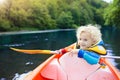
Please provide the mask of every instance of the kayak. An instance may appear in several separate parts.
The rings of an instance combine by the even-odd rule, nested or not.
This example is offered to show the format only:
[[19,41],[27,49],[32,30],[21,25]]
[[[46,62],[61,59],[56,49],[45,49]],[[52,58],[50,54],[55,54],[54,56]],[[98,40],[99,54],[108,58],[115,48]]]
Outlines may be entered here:
[[[24,80],[120,80],[120,73],[117,68],[112,65],[106,58],[102,58],[100,59],[103,63],[104,65],[102,66],[99,64],[92,65],[88,63],[82,58],[78,58],[77,55],[78,54],[75,54],[71,56],[70,57],[69,53],[64,53],[66,54],[61,55],[63,54],[55,54],[53,55],[45,61],[32,71],[27,74],[24,78]],[[66,48],[68,48],[68,49],[72,46],[70,46]]]
[[100,64],[98,64],[92,65],[88,63],[82,58],[78,58],[77,55],[78,54],[73,54],[71,57],[68,52],[64,54],[55,54],[50,57],[45,61],[37,67],[32,71],[27,74],[24,78],[24,80],[120,80],[120,73],[117,68],[112,65],[106,58],[102,58],[100,59],[103,63],[102,67]]

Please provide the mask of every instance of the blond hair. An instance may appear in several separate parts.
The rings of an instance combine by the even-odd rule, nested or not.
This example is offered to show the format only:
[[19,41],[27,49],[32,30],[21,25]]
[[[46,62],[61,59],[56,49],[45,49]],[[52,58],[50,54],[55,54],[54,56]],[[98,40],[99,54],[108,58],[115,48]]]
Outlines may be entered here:
[[89,25],[79,27],[77,30],[76,34],[78,41],[79,39],[79,38],[81,34],[81,33],[86,32],[90,34],[92,39],[93,39],[95,43],[96,43],[101,40],[102,35],[100,31],[100,26],[98,25],[93,25],[89,24]]

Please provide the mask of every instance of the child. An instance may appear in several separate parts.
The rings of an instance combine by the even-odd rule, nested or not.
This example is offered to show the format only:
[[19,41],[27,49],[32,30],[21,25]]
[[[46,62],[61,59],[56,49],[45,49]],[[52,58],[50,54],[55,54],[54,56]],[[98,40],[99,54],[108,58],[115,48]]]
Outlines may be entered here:
[[[74,45],[76,45],[76,49],[73,49],[69,51],[70,56],[71,55],[74,54],[78,54],[79,59],[80,58],[84,58],[89,64],[97,64],[99,62],[100,56],[101,55],[106,55],[106,51],[104,47],[103,46],[104,44],[101,37],[102,37],[102,35],[99,28],[96,26],[90,25],[86,25],[88,26],[82,26],[78,28],[76,33],[77,39],[77,43]],[[60,49],[62,50],[58,50],[62,53],[64,53],[68,51],[64,49]]]
[[83,58],[89,63],[92,64],[97,64],[99,62],[100,56],[98,55],[106,55],[106,51],[104,47],[103,46],[104,44],[101,37],[102,37],[102,35],[99,28],[96,26],[90,25],[86,25],[88,26],[83,26],[79,27],[76,34],[77,38],[78,41],[76,45],[77,45],[77,48],[79,47],[79,49],[73,49],[75,50],[70,51],[70,54],[74,54],[74,53],[78,54],[78,57]]

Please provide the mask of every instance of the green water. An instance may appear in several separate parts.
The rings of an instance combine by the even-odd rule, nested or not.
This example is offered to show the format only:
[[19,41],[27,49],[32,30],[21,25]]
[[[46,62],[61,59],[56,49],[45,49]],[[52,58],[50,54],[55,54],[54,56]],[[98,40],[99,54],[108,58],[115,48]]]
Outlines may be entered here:
[[[75,30],[54,30],[56,31],[50,30],[52,31],[45,31],[27,32],[20,32],[14,33],[16,32],[4,33],[0,34],[0,80],[12,80],[12,79],[17,73],[21,74],[25,72],[28,72],[32,70],[45,60],[52,55],[45,55],[39,54],[33,55],[25,54],[13,51],[8,48],[11,47],[27,49],[43,49],[56,50],[62,48],[71,44],[76,41]],[[115,55],[120,56],[120,51],[119,47],[120,45],[119,40],[120,42],[119,34],[120,36],[120,31],[118,30],[116,30],[105,28],[103,30],[102,28],[103,37],[103,41],[104,39],[106,49],[108,50],[110,55]],[[119,69],[120,69],[120,63],[119,65],[120,60],[112,60],[114,62],[118,64],[118,65],[115,66]]]

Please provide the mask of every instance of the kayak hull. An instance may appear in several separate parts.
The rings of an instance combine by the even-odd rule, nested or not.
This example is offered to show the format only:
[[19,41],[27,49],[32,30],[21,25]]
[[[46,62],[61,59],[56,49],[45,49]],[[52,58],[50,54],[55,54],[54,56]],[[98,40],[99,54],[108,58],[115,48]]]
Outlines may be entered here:
[[[98,69],[100,65],[99,64],[95,65],[91,65],[87,63],[84,59],[80,58],[77,57],[77,55],[69,56],[69,54],[65,53],[67,54],[62,55],[56,54],[58,55],[54,55],[49,58],[35,69],[26,76],[24,80],[86,80],[84,79],[93,80],[120,80],[119,76],[119,72],[117,72],[116,68],[113,66],[111,67],[113,71],[111,71],[111,69],[107,66],[104,68],[102,68]],[[108,62],[107,60],[107,64],[108,66]]]

